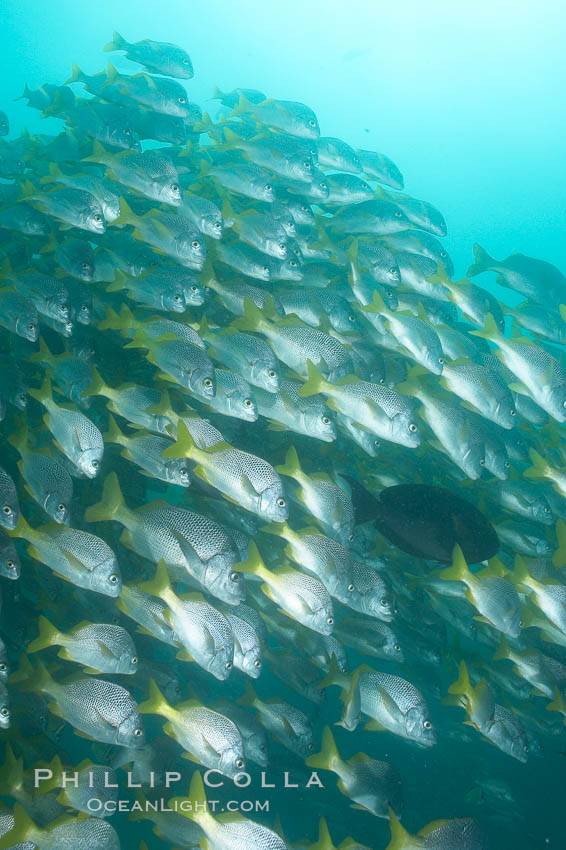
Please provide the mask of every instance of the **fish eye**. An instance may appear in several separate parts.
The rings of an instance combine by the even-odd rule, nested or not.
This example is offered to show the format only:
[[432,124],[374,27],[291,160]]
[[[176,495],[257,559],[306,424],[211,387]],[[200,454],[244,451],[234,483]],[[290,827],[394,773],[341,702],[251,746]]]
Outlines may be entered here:
[[278,507],[282,508],[286,506],[286,502],[285,498],[281,497],[279,497],[276,502]]
[[444,359],[443,357],[439,357],[438,359],[438,363],[439,365],[443,365],[444,363]]
[[311,752],[312,752],[314,748],[314,744],[310,742],[309,742],[307,746],[308,751]]
[[381,606],[385,607],[388,603],[388,599],[386,597],[382,597],[380,601]]
[[182,299],[180,295],[179,294],[175,294],[177,295],[174,295],[174,301],[177,302],[181,302]]
[[322,418],[322,422],[325,426],[326,425],[330,424],[331,421],[329,417],[323,415]]
[[323,180],[320,184],[320,187],[325,190],[328,188],[327,183],[324,181]]
[[243,759],[237,759],[235,763],[236,767],[239,769],[243,769],[245,763]]
[[398,271],[399,270],[395,267],[391,267],[389,270],[390,274],[395,275],[397,275]]
[[409,426],[409,431],[413,433],[415,433],[418,429],[417,430],[417,425],[414,423],[410,423]]
[[348,592],[353,592],[355,588],[353,583],[350,583],[347,587]]
[[400,644],[396,643],[393,648],[394,648],[395,651],[398,652],[402,649],[401,648]]
[[509,469],[511,465],[509,461],[505,461],[504,465],[506,469]]
[[373,444],[376,448],[380,447],[380,442],[379,440],[375,440],[374,439]]
[[212,379],[208,378],[205,378],[203,382],[204,386],[208,388],[212,386],[213,384],[213,383]]
[[83,304],[80,309],[81,309],[81,312],[88,312],[89,309],[88,306],[89,305]]
[[195,249],[195,250],[201,247],[201,241],[194,239],[191,244],[193,249]]
[[523,747],[523,751],[526,753],[530,752],[529,751],[529,747],[530,746],[526,745]]
[[227,670],[231,670],[233,665],[232,662],[228,661],[227,663],[226,661],[225,668]]
[[276,376],[276,371],[272,369],[271,368],[268,372],[268,376],[271,378],[275,378]]
[[297,264],[296,260],[292,260],[294,259],[290,260],[289,265],[292,267],[296,267],[297,265]]
[[7,669],[7,664],[3,662],[1,663],[0,664],[0,670],[1,672],[5,672]]
[[96,213],[95,215],[94,213],[94,221],[99,222],[103,221],[102,220],[102,216],[100,214]]
[[178,99],[177,99],[180,104],[184,104],[186,102],[186,98],[182,96],[179,96]]
[[6,565],[7,565],[8,568],[11,569],[15,568],[15,562],[12,560],[8,560]]
[[350,534],[348,537],[348,542],[353,542],[354,538],[354,534]]
[[171,186],[171,190],[176,193],[177,192],[179,191],[179,186],[176,184],[172,184]]
[[549,507],[547,506],[545,506],[543,510],[544,510],[544,513],[548,513],[547,514],[551,512]]
[[91,464],[94,469],[97,469],[99,466],[99,462],[97,459],[93,459]]
[[115,574],[113,574],[109,576],[109,582],[112,584],[117,584],[118,582],[118,576]]
[[400,210],[398,210],[394,212],[394,216],[399,218],[402,217],[403,214],[402,213]]
[[432,728],[432,724],[430,720],[425,720],[423,724],[424,728],[428,730],[429,730]]
[[282,251],[283,250],[287,247],[285,243],[279,243],[279,247]]
[[186,58],[182,60],[182,64],[184,65],[188,65],[189,63],[188,58],[187,60]]
[[523,628],[524,624],[524,621],[521,619],[519,622],[519,627],[522,628]]
[[244,405],[247,407],[251,407],[253,403],[251,399],[250,398],[246,398],[244,401]]
[[181,467],[179,471],[181,476],[187,476],[188,474],[188,468],[184,467]]
[[12,513],[12,508],[8,505],[4,505],[3,509],[3,513],[7,516],[10,516]]
[[267,751],[267,747],[266,744],[263,743],[259,745],[259,748],[261,752],[265,752]]
[[334,618],[332,617],[328,617],[326,622],[327,622],[328,625],[333,625],[334,623]]
[[316,121],[315,119],[309,119],[308,123],[310,127],[315,127],[317,126]]
[[8,717],[10,713],[9,709],[5,706],[3,706],[0,710],[0,714],[4,717]]
[[62,503],[61,502],[58,506],[58,510],[59,512],[63,512],[65,509],[65,505]]
[[517,416],[516,415],[516,410],[513,408],[511,408],[510,411],[510,415],[513,417]]
[[443,251],[440,252],[440,256],[443,260],[444,259],[448,256],[446,251],[441,250]]
[[305,169],[309,170],[312,168],[311,163],[307,160],[306,159],[303,163]]
[[88,271],[89,268],[89,264],[85,262],[83,262],[81,267],[84,271]]
[[196,293],[198,290],[199,289],[197,285],[193,284],[191,287],[191,291]]
[[254,662],[254,666],[257,668],[260,668],[262,664],[261,660],[260,659],[256,659]]
[[233,571],[230,575],[230,580],[235,583],[239,581],[240,579],[240,573]]
[[129,136],[131,134],[129,129],[125,127],[123,131],[125,135]]
[[215,229],[221,229],[222,225],[222,222],[218,221],[215,221],[213,225]]
[[30,323],[27,325],[27,329],[32,332],[36,330],[36,326],[35,323]]
[[479,462],[481,466],[485,466],[485,458],[481,458]]
[[563,403],[563,405],[566,409],[566,399]]
[[143,730],[139,727],[135,729],[133,734],[134,734],[135,737],[139,737],[142,736],[143,732]]
[[270,192],[274,189],[273,188],[271,184],[266,184],[264,187],[265,191]]

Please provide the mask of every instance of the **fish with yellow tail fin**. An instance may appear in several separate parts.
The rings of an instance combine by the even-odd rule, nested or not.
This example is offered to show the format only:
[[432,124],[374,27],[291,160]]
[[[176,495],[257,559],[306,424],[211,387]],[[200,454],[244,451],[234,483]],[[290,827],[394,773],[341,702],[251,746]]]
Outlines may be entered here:
[[177,432],[177,442],[163,453],[164,458],[186,457],[196,462],[195,474],[222,493],[227,498],[250,511],[269,520],[284,521],[288,516],[288,508],[281,480],[277,472],[268,462],[257,456],[234,448],[228,442],[222,442],[205,450],[197,447],[184,421],[179,421]]
[[170,705],[152,679],[150,683],[149,698],[138,707],[141,714],[157,714],[167,719],[163,730],[178,742],[185,751],[183,757],[232,778],[245,769],[244,749],[242,737],[236,725],[227,717],[206,707],[196,699],[181,703],[174,707]]
[[332,634],[334,619],[332,600],[323,583],[315,577],[304,574],[286,566],[271,570],[266,567],[253,540],[249,546],[248,562],[241,562],[237,566],[242,572],[256,576],[263,581],[262,592],[287,615],[303,625],[325,635]]
[[154,578],[141,584],[139,589],[164,601],[169,609],[167,618],[177,637],[177,641],[183,648],[177,656],[182,660],[194,661],[221,681],[227,679],[231,672],[234,661],[234,635],[230,621],[210,604],[198,593],[191,593],[178,596],[172,588],[165,561],[161,560],[158,564]]
[[191,780],[188,798],[175,798],[169,801],[169,807],[177,806],[183,815],[198,825],[205,835],[209,850],[240,850],[240,848],[249,847],[255,850],[290,850],[283,839],[274,831],[237,813],[225,813],[215,817],[208,806],[203,782],[199,772],[195,771]]
[[521,606],[518,594],[512,583],[498,575],[494,575],[490,567],[474,574],[469,569],[460,547],[456,545],[453,552],[453,565],[439,574],[440,579],[451,581],[461,581],[467,586],[466,598],[488,622],[500,631],[512,637],[516,637],[520,634],[521,626]]
[[397,772],[388,762],[374,760],[362,752],[345,761],[341,758],[329,727],[325,727],[323,731],[321,752],[307,758],[307,765],[318,769],[331,770],[339,777],[338,788],[342,793],[353,801],[355,807],[370,811],[378,817],[389,818],[389,808],[393,808],[396,812],[400,812],[403,806],[401,786],[401,780]]
[[59,657],[85,665],[85,672],[94,673],[110,673],[133,674],[137,671],[138,656],[132,639],[126,630],[120,626],[112,624],[82,622],[66,633],[60,631],[42,615],[38,619],[39,637],[26,647],[29,654],[54,646],[61,646]]
[[85,819],[81,817],[60,819],[45,828],[39,827],[28,815],[23,807],[17,804],[12,811],[13,826],[0,839],[0,848],[12,848],[16,846],[35,846],[51,850],[120,850],[120,841],[117,833],[113,826],[103,819],[91,817]]
[[528,591],[532,600],[550,622],[566,636],[566,584],[562,583],[558,573],[556,578],[552,577],[538,580],[530,573],[528,561],[517,554],[514,569],[509,575],[509,580],[513,582],[517,588]]
[[456,705],[465,709],[468,717],[467,724],[475,727],[482,736],[503,752],[524,763],[527,761],[530,749],[525,731],[519,719],[511,709],[496,703],[492,692],[485,679],[481,679],[474,687],[471,682],[466,663],[462,661],[459,668],[459,677],[449,688],[449,697],[443,701],[448,705]]
[[308,379],[299,391],[299,396],[306,397],[320,393],[327,397],[327,405],[332,409],[348,417],[374,434],[388,441],[411,447],[415,447],[421,444],[413,404],[391,388],[358,379],[353,375],[332,383],[325,378],[311,361],[307,360]]
[[486,850],[487,845],[485,836],[478,822],[471,818],[460,818],[448,820],[440,820],[431,822],[413,836],[403,827],[395,813],[391,809],[390,816],[391,840],[387,846],[386,850],[453,850]]

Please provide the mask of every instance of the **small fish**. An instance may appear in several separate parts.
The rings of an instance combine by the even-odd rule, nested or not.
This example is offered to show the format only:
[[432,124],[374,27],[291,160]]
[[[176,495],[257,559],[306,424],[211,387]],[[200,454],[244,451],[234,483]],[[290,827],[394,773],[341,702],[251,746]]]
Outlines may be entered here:
[[62,646],[58,653],[59,657],[85,665],[85,672],[97,674],[106,673],[134,674],[137,670],[138,658],[132,638],[122,627],[109,624],[82,622],[66,633],[60,631],[43,616],[38,619],[39,637],[27,646],[27,653],[34,653],[52,646]]
[[240,705],[256,709],[262,725],[277,741],[303,759],[314,752],[313,731],[310,721],[304,713],[288,703],[276,697],[267,701],[263,701],[258,697],[250,683],[246,682],[246,694],[238,700]]
[[168,719],[163,730],[177,741],[185,751],[186,757],[211,769],[216,770],[226,776],[233,777],[245,769],[244,750],[242,737],[236,725],[227,717],[202,705],[196,700],[190,700],[175,707],[169,705],[154,682],[150,682],[149,699],[138,707],[141,714],[158,714]]
[[488,254],[477,242],[474,246],[474,262],[468,270],[468,276],[472,277],[487,271],[494,271],[497,275],[497,282],[522,294],[533,301],[548,306],[549,301],[556,306],[560,303],[566,284],[566,279],[558,269],[550,263],[520,254],[514,254],[501,261],[497,261]]
[[12,478],[4,469],[0,467],[0,526],[6,529],[11,530],[15,529],[18,524],[20,516],[20,510],[18,497],[15,484]]
[[104,48],[105,52],[124,51],[127,59],[140,63],[150,72],[185,79],[193,78],[194,73],[191,59],[184,49],[173,44],[146,39],[133,43],[128,42],[115,30],[112,40]]
[[401,824],[393,810],[390,815],[391,841],[385,850],[413,850],[413,848],[430,848],[430,850],[442,850],[452,847],[462,850],[486,850],[485,837],[478,822],[471,818],[458,818],[450,820],[440,820],[432,822],[422,829],[415,835],[411,835]]

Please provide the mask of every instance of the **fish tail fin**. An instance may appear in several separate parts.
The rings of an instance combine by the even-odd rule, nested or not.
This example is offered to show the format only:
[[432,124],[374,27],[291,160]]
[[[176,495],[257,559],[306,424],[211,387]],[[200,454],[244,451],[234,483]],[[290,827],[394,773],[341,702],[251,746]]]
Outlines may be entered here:
[[291,445],[287,451],[284,464],[280,465],[275,468],[277,472],[296,479],[302,472],[298,456],[295,448]]
[[22,93],[19,97],[14,99],[14,101],[16,101],[25,98],[29,98],[31,95],[31,90],[26,82],[24,85],[24,89]]
[[38,622],[39,632],[39,636],[28,645],[26,651],[29,653],[34,653],[47,648],[56,644],[60,633],[45,616],[40,615]]
[[467,666],[464,660],[460,662],[458,679],[449,686],[448,693],[454,695],[461,695],[469,698],[472,691],[472,687]]
[[126,49],[128,46],[128,42],[116,31],[113,32],[112,40],[105,45],[103,49],[104,52],[112,52]]
[[562,519],[558,518],[556,522],[556,533],[558,544],[558,548],[555,552],[552,559],[555,567],[560,568],[566,564],[566,524]]
[[98,140],[93,140],[93,151],[92,155],[83,158],[82,162],[90,162],[101,163],[106,164],[108,159],[110,155],[109,154]]
[[28,443],[29,429],[24,416],[16,418],[15,423],[16,427],[12,433],[8,438],[8,442],[19,452],[20,456]]
[[121,508],[125,507],[125,502],[116,473],[112,470],[105,479],[101,500],[97,503],[86,509],[84,517],[87,522],[95,522],[108,521],[113,519]]
[[106,305],[106,314],[104,319],[98,323],[98,330],[122,330],[124,327],[122,317],[112,308]]
[[244,114],[248,112],[253,112],[255,107],[243,94],[240,94],[239,101],[232,111],[231,117],[236,117]]
[[65,81],[64,85],[67,85],[79,82],[85,82],[88,78],[88,77],[77,64],[73,62],[71,76]]
[[300,397],[308,397],[319,393],[327,384],[323,376],[317,367],[313,364],[311,360],[307,358],[306,364],[308,377],[306,382],[301,387],[298,393]]
[[559,311],[562,319],[566,322],[566,305],[560,303],[559,307]]
[[265,565],[255,542],[251,539],[248,549],[248,559],[235,565],[235,570],[248,574],[250,574],[265,578],[269,573]]
[[56,163],[50,162],[48,169],[48,174],[42,177],[41,177],[39,181],[40,185],[48,184],[58,182],[62,174],[61,170]]
[[195,443],[184,421],[180,419],[177,426],[177,437],[176,442],[162,453],[162,457],[168,458],[191,457],[198,451]]
[[25,810],[20,804],[16,804],[11,812],[14,819],[12,829],[5,833],[0,843],[0,846],[11,847],[17,845],[23,845],[28,843],[33,838],[34,845],[37,838],[40,833],[35,824]]
[[4,790],[4,794],[10,795],[10,792],[23,788],[24,775],[23,770],[23,757],[16,758],[12,748],[8,741],[5,747],[5,755],[4,762],[0,770],[0,787]]
[[318,690],[322,690],[328,687],[336,685],[337,686],[342,687],[344,683],[344,676],[340,671],[336,655],[333,653],[331,657],[327,675],[321,680],[317,686]]
[[52,400],[52,395],[51,382],[49,377],[45,374],[43,382],[40,388],[28,388],[28,394],[33,398],[43,404]]
[[199,770],[195,770],[192,776],[189,789],[189,799],[193,802],[190,811],[185,812],[186,816],[198,823],[212,818],[209,812],[204,784]]
[[309,757],[306,761],[306,765],[319,769],[332,770],[333,765],[340,759],[339,753],[332,733],[329,727],[325,726],[323,730],[321,752]]
[[536,450],[531,448],[529,454],[532,466],[525,470],[524,475],[529,478],[546,478],[550,467],[548,461],[539,454]]
[[161,692],[153,679],[151,679],[149,683],[149,695],[147,700],[138,705],[138,712],[142,714],[156,714],[166,716],[168,716],[170,707],[167,701]]
[[246,331],[260,331],[265,326],[266,322],[265,317],[262,312],[252,300],[246,295],[243,302],[243,306],[244,314],[243,318],[239,318],[235,323],[239,330]]
[[562,694],[557,686],[555,686],[554,691],[554,698],[551,702],[546,705],[546,711],[553,711],[561,713],[566,716],[566,703]]
[[126,275],[118,268],[115,271],[115,276],[114,281],[108,284],[105,291],[109,293],[119,291],[128,288],[128,283]]
[[26,655],[22,655],[19,668],[12,677],[12,681],[16,681],[21,682],[19,690],[40,693],[48,691],[53,682],[52,678],[44,664],[38,659],[35,667],[33,668]]
[[389,807],[389,817],[391,836],[391,841],[385,850],[405,850],[405,848],[413,847],[414,846],[411,835],[407,831],[402,825],[399,819],[391,807]]
[[487,270],[495,265],[496,261],[476,242],[473,247],[474,263],[469,268],[467,272],[467,276],[472,277],[477,275]]
[[514,565],[514,569],[506,575],[506,578],[517,588],[524,585],[528,586],[532,579],[529,572],[527,561],[520,555],[516,555]]
[[249,681],[245,681],[245,691],[244,695],[240,697],[237,701],[238,704],[245,707],[255,707],[257,704],[258,698],[256,693],[253,687]]
[[29,360],[32,362],[40,362],[38,363],[47,362],[51,362],[53,356],[44,339],[41,336],[39,339],[39,351],[36,352],[29,356]]
[[497,327],[493,314],[488,313],[485,320],[484,328],[470,332],[471,334],[487,340],[493,341],[503,336]]
[[384,313],[386,311],[386,307],[385,303],[375,288],[373,291],[373,299],[371,304],[366,305],[362,307],[362,310],[369,313],[380,314]]
[[440,572],[439,577],[444,580],[451,581],[460,581],[465,582],[469,575],[469,569],[460,546],[456,544],[453,550],[453,555],[452,566]]
[[132,210],[124,198],[120,198],[119,209],[120,209],[119,216],[112,222],[114,226],[121,227],[129,225],[136,226],[139,220],[139,218]]
[[494,661],[506,659],[510,658],[510,649],[508,643],[502,635],[500,643],[498,648],[493,656]]
[[104,395],[107,388],[107,386],[95,366],[92,370],[92,381],[88,388],[84,391],[83,395],[84,397],[98,395]]
[[109,419],[108,430],[102,435],[105,442],[113,443],[122,445],[126,445],[127,441],[127,437],[123,433],[118,426],[112,414],[109,414]]
[[225,94],[218,86],[214,86],[213,91],[212,98],[210,99],[221,99]]
[[165,562],[162,558],[157,565],[155,573],[153,578],[141,584],[140,589],[147,593],[157,597],[162,597],[171,587],[170,579]]

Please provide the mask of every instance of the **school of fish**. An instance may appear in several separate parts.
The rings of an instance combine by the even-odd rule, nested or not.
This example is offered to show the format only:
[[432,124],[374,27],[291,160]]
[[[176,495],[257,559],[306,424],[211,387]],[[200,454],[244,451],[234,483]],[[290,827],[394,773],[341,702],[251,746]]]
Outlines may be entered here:
[[[446,221],[433,205],[405,194],[401,172],[388,157],[322,134],[315,112],[304,103],[275,99],[255,89],[215,90],[214,118],[190,100],[191,58],[180,46],[148,40],[130,43],[117,33],[105,49],[117,58],[101,72],[89,75],[75,64],[67,82],[24,89],[29,107],[60,121],[60,134],[10,134],[9,110],[0,113],[0,591],[0,847],[22,850],[122,850],[156,848],[364,850],[478,850],[543,846],[549,836],[529,836],[528,816],[519,815],[513,776],[541,775],[545,755],[566,745],[566,419],[566,279],[555,266],[520,254],[496,260],[477,244],[467,278],[458,280],[444,244]],[[402,517],[382,499],[379,526],[360,514],[360,503],[402,485],[442,488],[451,538],[424,506]],[[223,798],[270,796],[271,807],[260,814],[206,808],[213,790]],[[472,564],[464,555],[479,510],[492,532],[489,554]],[[446,749],[458,752],[460,775],[441,773]],[[450,491],[476,513],[450,512]],[[419,800],[433,791],[433,807],[423,819]],[[312,827],[297,834],[293,806]],[[259,784],[262,773],[276,789],[266,795]],[[448,557],[429,557],[451,540]],[[147,804],[165,798],[170,812]]]

